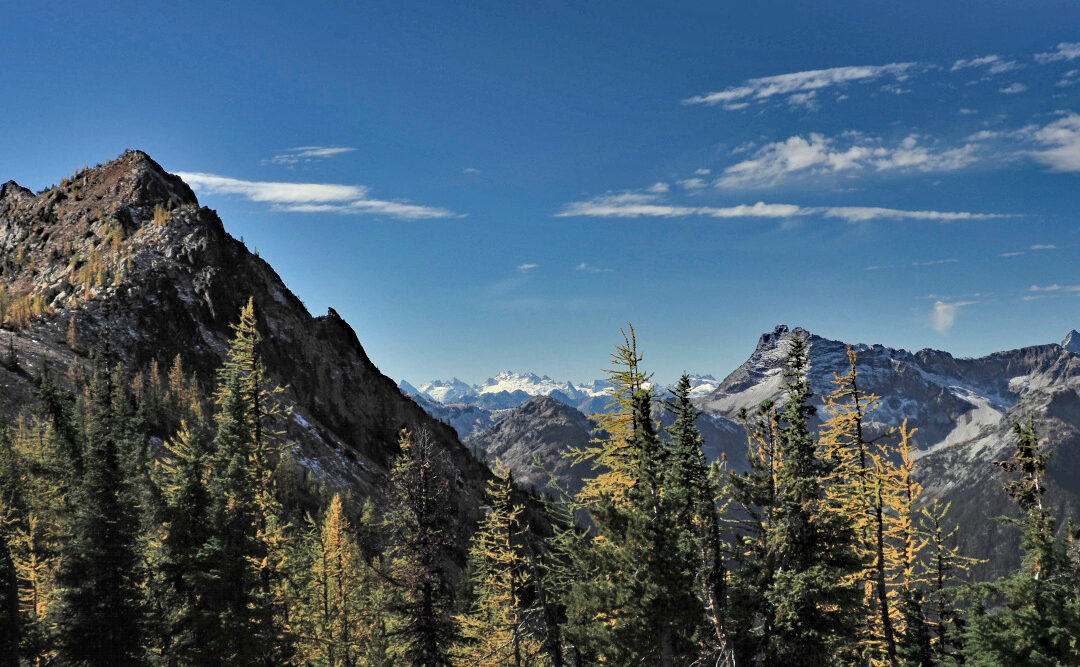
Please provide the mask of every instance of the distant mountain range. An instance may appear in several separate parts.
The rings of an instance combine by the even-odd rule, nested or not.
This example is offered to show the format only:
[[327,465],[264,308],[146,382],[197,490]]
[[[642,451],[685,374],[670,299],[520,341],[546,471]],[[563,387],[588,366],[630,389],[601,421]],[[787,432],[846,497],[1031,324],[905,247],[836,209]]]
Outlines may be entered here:
[[[612,385],[604,379],[577,383],[556,380],[530,372],[516,372],[505,370],[479,384],[469,384],[455,378],[450,380],[434,380],[415,386],[403,380],[396,386],[407,396],[419,397],[443,406],[471,406],[488,410],[501,410],[515,408],[534,396],[550,396],[561,403],[590,414],[605,411],[610,400],[608,393]],[[695,376],[690,377],[692,397],[701,398],[715,391],[719,383],[713,376]]]
[[[952,503],[955,520],[978,528],[964,531],[965,548],[979,557],[994,557],[996,569],[1015,563],[1016,531],[991,519],[1010,510],[999,469],[991,463],[1008,456],[1014,443],[1011,425],[1032,416],[1053,453],[1049,468],[1050,501],[1061,509],[1080,510],[1080,333],[1071,330],[1060,343],[1039,345],[967,359],[932,349],[910,352],[878,345],[854,344],[862,389],[882,397],[882,405],[872,418],[881,427],[899,424],[905,419],[918,430],[914,439],[919,448],[918,471],[927,499],[938,498]],[[503,373],[476,387],[458,381],[428,383],[408,392],[432,415],[453,425],[477,455],[499,456],[518,469],[519,479],[541,481],[533,465],[533,454],[568,487],[576,487],[585,472],[559,463],[564,450],[589,438],[593,426],[584,415],[607,403],[602,382],[574,384],[531,374]],[[699,422],[710,458],[725,456],[732,468],[739,469],[745,460],[746,438],[737,417],[740,407],[754,408],[765,400],[783,400],[783,362],[791,336],[802,336],[809,343],[811,387],[820,396],[832,390],[834,373],[846,372],[848,343],[822,338],[803,329],[781,325],[762,335],[749,359],[719,382],[706,375],[695,379],[695,401],[704,413]],[[537,395],[549,398],[538,404]],[[655,414],[663,421],[662,409]]]

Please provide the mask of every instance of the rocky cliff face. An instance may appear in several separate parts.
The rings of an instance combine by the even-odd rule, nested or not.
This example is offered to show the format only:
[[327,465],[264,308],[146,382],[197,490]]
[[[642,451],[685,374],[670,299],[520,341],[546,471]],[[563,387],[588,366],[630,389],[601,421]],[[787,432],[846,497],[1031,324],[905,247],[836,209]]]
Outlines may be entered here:
[[[913,353],[877,345],[852,345],[858,355],[859,382],[864,390],[882,397],[883,407],[872,415],[879,426],[898,425],[906,418],[919,431],[914,438],[920,450],[916,468],[927,499],[939,498],[952,503],[952,518],[964,526],[961,542],[971,555],[991,559],[999,571],[1016,563],[1018,538],[1016,529],[993,520],[997,516],[1016,513],[1002,489],[1002,472],[991,462],[1009,457],[1015,444],[1011,426],[1032,417],[1052,453],[1049,469],[1049,499],[1061,512],[1080,517],[1080,357],[1077,353],[1078,334],[1070,333],[1061,344],[1050,344],[994,353],[981,358],[957,358],[946,352],[926,349]],[[833,374],[847,371],[846,344],[813,335],[804,330],[781,326],[762,336],[752,356],[700,402],[703,409],[719,420],[733,420],[740,407],[753,408],[765,399],[783,400],[783,363],[787,342],[794,335],[808,338],[811,386],[819,396],[831,391]],[[733,459],[745,451],[745,443],[733,441],[722,445]]]
[[466,518],[477,513],[487,472],[461,445],[453,429],[426,414],[371,363],[351,327],[332,308],[325,316],[313,317],[269,265],[228,234],[214,210],[200,206],[192,190],[140,151],[127,151],[113,162],[80,172],[37,195],[9,181],[0,190],[0,280],[5,332],[0,333],[0,345],[12,344],[21,360],[21,372],[0,371],[0,399],[9,412],[28,401],[30,376],[44,363],[61,374],[72,364],[80,363],[106,327],[113,347],[130,370],[140,370],[154,360],[166,368],[176,354],[182,354],[185,366],[209,386],[226,349],[231,326],[249,296],[255,299],[259,327],[264,336],[262,353],[275,381],[286,387],[285,400],[294,410],[285,428],[303,463],[333,484],[369,494],[382,484],[401,429],[428,428],[447,451],[459,473],[454,492]]

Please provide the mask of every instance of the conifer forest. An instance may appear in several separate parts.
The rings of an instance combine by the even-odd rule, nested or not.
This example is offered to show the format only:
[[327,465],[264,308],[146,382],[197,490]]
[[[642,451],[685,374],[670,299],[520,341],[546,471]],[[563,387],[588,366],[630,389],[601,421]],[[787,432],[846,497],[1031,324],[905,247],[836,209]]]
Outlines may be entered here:
[[[998,464],[1007,474],[1011,511],[1002,518],[1022,534],[1022,562],[1014,572],[983,582],[964,575],[977,560],[954,547],[955,524],[948,505],[921,503],[911,440],[917,426],[905,422],[872,434],[867,425],[883,398],[861,390],[855,350],[827,396],[814,396],[806,379],[808,356],[802,339],[793,338],[784,363],[785,399],[743,409],[748,465],[743,473],[706,459],[686,376],[666,395],[653,390],[631,327],[610,358],[611,409],[600,416],[599,435],[586,446],[564,453],[592,470],[577,493],[523,491],[498,459],[487,476],[483,514],[464,543],[452,535],[449,496],[455,478],[442,446],[428,431],[401,431],[385,488],[376,496],[358,497],[305,473],[273,425],[283,410],[263,359],[255,305],[251,300],[237,316],[225,361],[205,393],[178,356],[168,370],[155,364],[134,373],[113,361],[106,329],[85,366],[44,370],[34,378],[34,406],[0,428],[0,559],[2,651],[8,665],[197,665],[460,666],[695,665],[1071,665],[1080,662],[1080,538],[1075,524],[1058,525],[1044,499],[1047,453],[1033,420],[1014,425],[1014,451]],[[656,406],[671,414],[670,426],[658,427]],[[819,429],[810,424],[818,410],[825,416]]]

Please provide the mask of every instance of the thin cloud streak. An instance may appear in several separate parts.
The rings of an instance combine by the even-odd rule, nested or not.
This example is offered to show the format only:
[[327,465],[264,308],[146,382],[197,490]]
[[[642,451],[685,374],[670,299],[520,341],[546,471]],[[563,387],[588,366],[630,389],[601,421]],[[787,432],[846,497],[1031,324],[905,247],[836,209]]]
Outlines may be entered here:
[[282,153],[262,161],[263,164],[276,164],[293,165],[303,162],[311,162],[334,157],[342,154],[357,151],[355,147],[333,147],[311,146],[304,146],[288,149]]
[[300,213],[330,213],[356,215],[382,215],[403,219],[416,219],[462,217],[446,209],[417,205],[406,202],[368,198],[370,190],[367,186],[313,183],[298,183],[242,180],[203,172],[176,172],[178,176],[200,193],[215,195],[239,196],[254,202],[270,204],[276,210]]
[[[905,80],[917,63],[894,63],[877,66],[849,66],[807,71],[750,79],[737,86],[684,99],[683,104],[723,105],[727,109],[731,110],[745,107],[749,101],[764,101],[778,95],[794,96],[854,82],[869,82],[889,75],[900,81]],[[810,97],[800,97],[789,101],[797,105],[806,103]]]
[[584,201],[568,203],[555,217],[636,218],[660,218],[705,217],[719,219],[755,218],[780,219],[817,216],[844,220],[850,222],[859,222],[883,219],[935,220],[942,221],[982,220],[1014,217],[1004,214],[922,210],[906,210],[878,207],[837,206],[833,207],[808,207],[792,204],[758,202],[726,207],[672,205],[663,203],[654,195],[630,192],[604,195]]

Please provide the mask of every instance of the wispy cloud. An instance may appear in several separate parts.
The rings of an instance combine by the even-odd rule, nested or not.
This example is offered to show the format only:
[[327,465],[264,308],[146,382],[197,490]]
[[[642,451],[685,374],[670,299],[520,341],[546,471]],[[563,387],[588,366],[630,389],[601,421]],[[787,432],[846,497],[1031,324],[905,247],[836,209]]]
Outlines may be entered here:
[[612,272],[614,270],[610,268],[604,268],[591,265],[583,261],[578,264],[575,268],[576,271],[595,274]]
[[539,264],[533,263],[524,263],[517,266],[517,270],[522,273],[527,273],[539,267]]
[[1031,285],[1027,291],[1035,293],[1042,292],[1080,292],[1080,285],[1062,285],[1054,283],[1054,284],[1039,286],[1041,285]]
[[1034,131],[1033,136],[1034,140],[1043,145],[1045,149],[1031,152],[1032,156],[1055,171],[1069,172],[1080,171],[1080,114],[1074,113],[1069,114],[1045,126]]
[[716,182],[717,187],[758,187],[774,185],[786,178],[803,175],[865,170],[872,170],[880,172],[904,170],[925,172],[958,170],[976,161],[978,145],[971,143],[940,150],[921,144],[919,135],[910,135],[896,145],[886,146],[881,141],[856,134],[850,134],[840,138],[830,138],[814,132],[806,137],[792,136],[785,140],[764,145],[749,158],[726,168]]
[[1057,246],[1053,244],[1036,244],[1030,246],[1029,250],[1050,250],[1057,249]]
[[178,176],[196,190],[205,194],[240,196],[254,202],[271,204],[276,210],[303,213],[331,213],[361,215],[382,215],[403,219],[415,219],[461,217],[447,209],[417,205],[406,202],[369,198],[370,189],[365,186],[315,183],[300,183],[242,180],[208,173],[194,172],[176,172]]
[[1080,58],[1080,42],[1061,42],[1056,46],[1055,50],[1048,52],[1035,54],[1034,58],[1038,63],[1043,64],[1064,61],[1071,61]]
[[865,270],[880,270],[901,268],[910,267],[922,267],[943,265],[947,264],[958,263],[958,259],[951,258],[949,259],[919,261],[914,261],[909,264],[895,265],[878,265],[868,266]]
[[677,184],[684,189],[689,190],[697,190],[702,189],[708,186],[708,184],[704,179],[697,177],[693,177],[677,181]]
[[861,222],[881,219],[955,221],[1003,218],[1010,215],[953,211],[905,210],[880,207],[837,206],[833,207],[808,207],[791,204],[757,202],[724,207],[675,205],[666,203],[656,195],[638,192],[608,193],[588,200],[568,203],[556,216],[563,217],[630,218],[662,218],[703,217],[719,219],[759,218],[770,219],[784,219],[814,216],[844,220],[850,222]]
[[961,301],[947,302],[939,300],[935,302],[931,316],[931,324],[934,329],[940,333],[945,334],[954,326],[959,309],[963,307],[975,304],[975,301]]
[[263,164],[276,164],[293,165],[303,162],[311,162],[334,157],[339,155],[357,150],[352,147],[338,147],[304,146],[287,149],[282,153],[262,161]]
[[807,93],[855,82],[870,82],[889,75],[897,80],[905,80],[917,63],[892,63],[878,66],[849,66],[807,71],[750,79],[737,86],[684,99],[683,104],[721,105],[728,110],[743,108],[750,102],[762,102],[776,96],[788,96],[788,102],[796,105],[803,104],[808,100]]
[[483,173],[480,169],[472,167],[467,167],[462,170],[462,174],[473,175],[477,175]]
[[963,59],[955,61],[949,71],[955,71],[972,68],[985,68],[991,74],[998,74],[1018,69],[1023,66],[1015,61],[1007,60],[996,54],[992,54],[986,56],[968,59]]
[[1020,82],[1014,82],[998,91],[1004,94],[1013,95],[1023,93],[1028,90],[1028,86]]

